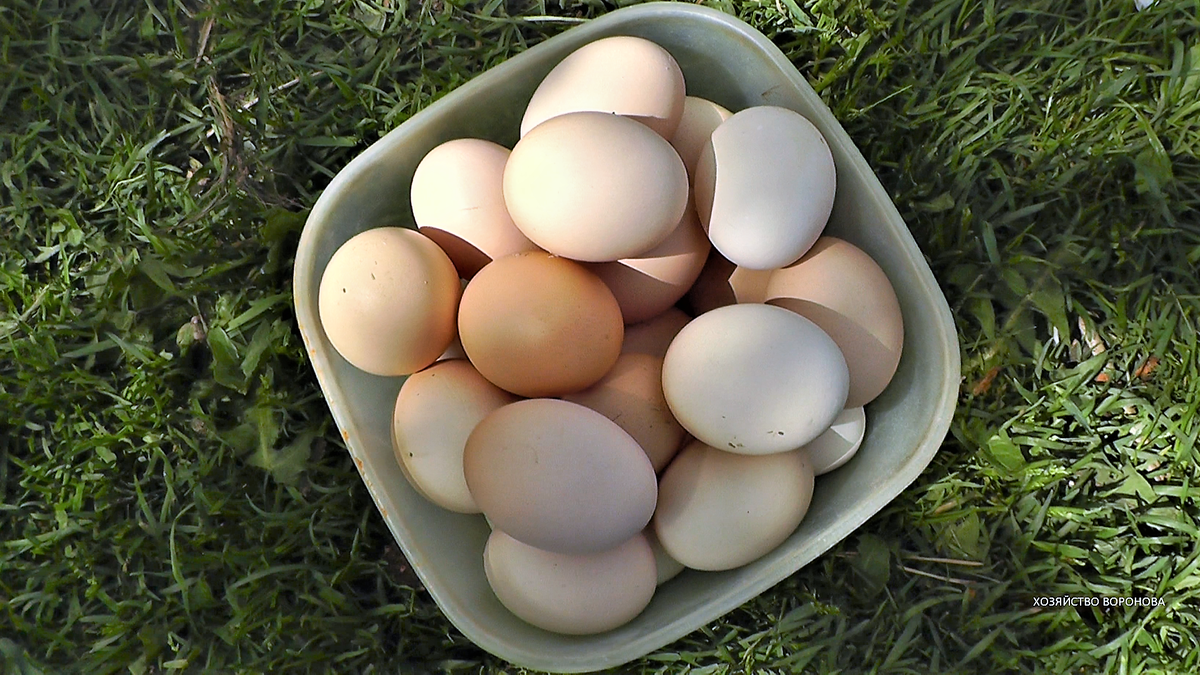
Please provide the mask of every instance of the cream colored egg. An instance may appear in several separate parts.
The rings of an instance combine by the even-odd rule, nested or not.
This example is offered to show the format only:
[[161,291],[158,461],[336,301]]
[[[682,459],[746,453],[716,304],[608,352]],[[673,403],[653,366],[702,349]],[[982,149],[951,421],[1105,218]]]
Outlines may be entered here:
[[820,131],[808,120],[794,111],[770,105],[743,109],[724,122],[712,133],[711,143],[705,146],[697,163],[693,186],[696,211],[715,249],[738,266],[759,270],[780,268],[795,262],[811,247],[825,227],[834,204],[836,173],[832,154]]
[[792,533],[803,519],[811,502],[814,484],[812,466],[806,453],[798,451],[757,456],[740,455],[712,448],[699,441],[692,441],[668,467],[661,480],[659,505],[654,518],[654,529],[661,544],[669,556],[689,568],[706,571],[733,569],[751,562],[773,550]]
[[622,354],[611,370],[596,384],[584,391],[564,396],[564,400],[580,404],[603,415],[616,423],[637,441],[648,457],[656,472],[661,471],[678,452],[685,432],[673,416],[662,393],[662,358],[643,354]]
[[384,376],[408,375],[432,364],[447,348],[455,336],[456,314],[460,291],[459,279],[452,262],[436,244],[416,231],[402,228],[375,228],[354,236],[335,251],[323,273],[318,292],[318,312],[322,328],[337,352],[355,367],[372,374]]
[[511,612],[528,623],[548,631],[572,635],[584,635],[605,632],[627,623],[643,611],[653,597],[656,577],[655,557],[644,537],[638,534],[612,548],[591,554],[577,555],[548,552],[525,544],[499,530],[493,530],[484,549],[484,571],[489,584],[502,604]]
[[588,267],[606,283],[618,301],[626,324],[638,323],[659,315],[682,298],[696,280],[708,257],[711,245],[689,205],[683,218],[668,238],[652,249],[635,257],[607,263],[592,264]]
[[849,375],[844,358],[834,341],[812,322],[792,312],[765,304],[737,304],[715,309],[694,319],[677,334],[663,361],[663,392],[674,416],[692,436],[710,445],[736,454],[764,454],[786,452],[807,444],[823,432],[843,409],[849,385]]
[[479,139],[456,139],[435,147],[418,163],[411,185],[411,206],[419,230],[442,248],[455,265],[461,277],[468,279],[493,259],[537,248],[517,228],[508,214],[503,195],[503,174],[510,150],[495,143]]
[[670,139],[671,144],[683,160],[689,175],[694,177],[697,163],[704,146],[709,143],[712,133],[718,126],[732,115],[729,110],[713,102],[698,97],[686,96],[683,111],[678,127]]
[[656,585],[661,585],[674,578],[684,571],[685,566],[672,558],[663,548],[652,526],[643,530],[643,535],[649,544],[654,555],[657,573]]
[[463,473],[463,453],[467,439],[480,420],[493,411],[518,399],[490,383],[465,359],[441,361],[408,377],[401,388],[394,408],[392,428],[393,449],[407,479],[423,496],[441,507],[460,513],[480,513],[469,491]]
[[496,527],[530,545],[550,551],[575,554],[592,553],[611,548],[642,530],[652,516],[656,500],[656,476],[649,459],[634,439],[613,421],[583,406],[558,399],[530,399],[505,406],[486,416],[469,436],[463,458],[465,478],[476,503]]
[[645,126],[622,116],[593,112],[579,112],[558,116],[538,126],[521,140],[512,151],[504,173],[503,190],[509,213],[522,233],[541,248],[556,255],[588,262],[606,262],[635,257],[663,242],[681,221],[689,200],[688,181],[684,165],[669,143]]
[[712,251],[696,280],[686,295],[686,300],[691,312],[697,316],[713,309],[736,303],[762,303],[765,299],[767,286],[772,270],[753,270],[737,266],[723,257],[717,251]]
[[578,49],[558,64],[539,85],[528,105],[521,124],[522,138],[542,122],[563,114],[584,111],[613,113],[639,121],[666,139],[670,139],[678,126],[684,111],[685,85],[682,72],[669,52],[649,40],[631,36],[615,36],[597,40]]
[[672,307],[652,319],[625,327],[624,338],[621,353],[641,353],[661,357],[665,356],[670,343],[682,328],[691,321],[691,317],[678,308]]
[[868,254],[846,241],[832,237],[822,237],[800,261],[771,275],[766,294],[766,302],[791,310],[813,321],[834,339],[843,353],[850,370],[850,388],[846,407],[859,407],[875,399],[887,386],[898,368],[904,340],[903,319],[898,299],[886,274]]
[[821,475],[832,471],[842,466],[854,456],[860,447],[865,435],[866,420],[864,407],[848,408],[840,413],[828,429],[801,449],[809,455],[815,475]]

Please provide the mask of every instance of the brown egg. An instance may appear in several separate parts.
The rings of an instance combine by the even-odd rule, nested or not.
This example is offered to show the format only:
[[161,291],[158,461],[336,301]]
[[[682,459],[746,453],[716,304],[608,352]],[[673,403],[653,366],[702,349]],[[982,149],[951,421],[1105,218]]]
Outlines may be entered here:
[[593,553],[609,549],[637,534],[650,521],[658,495],[654,469],[636,441],[611,420],[585,407],[557,399],[531,399],[504,406],[485,417],[467,439],[462,466],[471,495],[493,526],[529,545],[551,552],[576,554]]
[[603,415],[616,423],[636,440],[648,456],[656,472],[664,468],[679,449],[685,432],[672,415],[662,391],[662,358],[643,354],[625,354],[620,356],[611,370],[598,382],[586,390],[562,397],[566,400],[580,404]]
[[764,301],[767,285],[771,271],[753,270],[737,266],[725,258],[716,250],[712,250],[698,277],[686,296],[688,306],[696,316],[723,306],[739,303],[760,303]]
[[558,116],[538,126],[517,143],[506,166],[503,181],[505,201],[513,221],[523,234],[541,248],[556,255],[589,262],[608,262],[637,256],[665,241],[682,219],[689,200],[688,178],[683,163],[668,142],[643,125],[621,116],[594,112],[578,112]]
[[832,237],[821,237],[799,261],[772,274],[767,288],[766,299],[768,303],[789,309],[811,320],[831,336],[843,353],[850,372],[850,389],[844,408],[861,407],[875,398],[885,389],[897,369],[903,345],[903,320],[897,296],[885,273],[868,254],[848,242]]
[[639,353],[663,357],[673,339],[692,318],[676,307],[672,307],[652,319],[625,327],[625,335],[622,347],[622,354]]
[[323,330],[338,353],[355,367],[372,374],[384,376],[408,375],[430,365],[447,349],[455,335],[455,318],[460,286],[454,266],[446,255],[433,241],[413,230],[401,228],[376,228],[360,233],[346,242],[333,254],[322,276],[318,293],[318,313]]
[[682,298],[698,277],[710,251],[711,245],[692,209],[689,205],[682,220],[669,237],[656,247],[636,257],[606,263],[590,264],[589,269],[598,275],[612,291],[621,308],[625,323],[637,323],[659,315]]
[[682,72],[673,57],[662,47],[646,39],[630,36],[616,36],[597,40],[578,49],[558,64],[540,84],[530,100],[521,124],[522,137],[544,121],[566,113],[589,111],[621,115],[641,122],[665,139],[669,139],[677,128],[684,110],[685,84]]
[[558,396],[587,388],[603,377],[618,359],[623,338],[623,323],[618,303],[603,281],[577,263],[542,252],[527,252],[500,259],[484,267],[466,286],[459,309],[460,340],[468,357],[483,376],[501,388],[524,397]]
[[709,143],[713,131],[724,121],[732,115],[730,111],[717,104],[702,98],[686,96],[683,113],[678,127],[670,140],[671,144],[677,151],[684,163],[690,177],[695,177],[695,168],[704,146]]

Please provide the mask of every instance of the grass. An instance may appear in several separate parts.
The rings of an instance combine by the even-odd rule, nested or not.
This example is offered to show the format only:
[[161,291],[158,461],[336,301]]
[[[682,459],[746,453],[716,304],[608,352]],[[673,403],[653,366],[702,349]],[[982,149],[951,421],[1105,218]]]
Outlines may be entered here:
[[[406,566],[345,452],[305,359],[291,312],[289,264],[305,214],[331,176],[366,146],[444,93],[532,44],[614,6],[598,2],[461,4],[456,2],[247,0],[112,2],[9,0],[0,10],[0,637],[1,672],[165,673],[170,672],[515,672],[466,641],[448,624]],[[711,2],[770,35],[821,94],[878,172],[927,256],[955,314],[963,351],[963,386],[950,436],[931,466],[900,498],[822,558],[741,609],[624,670],[651,673],[1184,673],[1200,668],[1200,450],[1200,368],[1196,324],[1200,315],[1200,1],[1166,0],[1140,14],[1125,0],[780,0]],[[1157,606],[1041,608],[1035,597],[1160,598]]]

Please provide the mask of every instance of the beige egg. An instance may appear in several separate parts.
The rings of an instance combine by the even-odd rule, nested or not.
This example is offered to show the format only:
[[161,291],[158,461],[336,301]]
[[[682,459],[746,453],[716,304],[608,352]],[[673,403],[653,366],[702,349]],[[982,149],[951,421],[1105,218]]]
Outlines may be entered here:
[[713,310],[689,322],[672,341],[663,362],[663,391],[673,415],[691,435],[709,445],[734,453],[763,454],[784,452],[798,448],[820,435],[843,409],[849,385],[849,373],[841,353],[834,341],[812,322],[792,312],[765,304],[735,304]]
[[375,228],[354,236],[335,251],[323,273],[318,292],[318,312],[323,330],[338,353],[355,367],[372,374],[384,376],[408,375],[432,364],[449,346],[455,335],[455,322],[460,286],[455,268],[444,252],[431,240],[415,231],[402,228]]
[[692,318],[678,308],[672,307],[652,319],[635,324],[626,326],[621,353],[642,353],[660,357],[664,356],[671,342],[678,333]]
[[707,260],[698,277],[686,295],[686,301],[693,314],[697,316],[716,308],[738,303],[762,303],[765,299],[767,285],[772,270],[753,270],[736,266],[714,250],[710,252]]
[[458,139],[441,144],[429,152],[416,167],[411,186],[411,205],[419,231],[429,237],[445,251],[463,278],[470,279],[476,272],[493,259],[537,248],[517,228],[508,214],[503,195],[503,173],[510,151],[502,146],[482,139]]
[[503,190],[510,217],[525,236],[541,248],[560,256],[588,262],[607,262],[638,256],[663,242],[682,220],[689,199],[688,178],[682,162],[669,143],[645,126],[622,116],[592,112],[579,112],[558,116],[544,123],[521,139],[512,151],[504,173]]
[[416,490],[438,506],[460,513],[480,513],[469,491],[463,473],[463,453],[467,439],[479,421],[494,410],[516,401],[516,397],[500,389],[483,378],[467,360],[444,360],[408,377],[401,388],[394,408],[392,428],[393,449],[406,477]]
[[836,173],[831,150],[818,129],[808,120],[794,111],[770,105],[744,109],[723,122],[712,134],[697,163],[693,185],[696,211],[715,249],[738,266],[760,270],[780,268],[798,260],[819,237],[828,220],[835,199]]
[[854,456],[860,447],[865,435],[866,420],[864,407],[848,408],[840,413],[828,429],[811,442],[805,445],[801,450],[807,453],[813,466],[814,474],[818,476],[832,471],[842,466]]
[[671,558],[659,542],[652,526],[645,529],[642,533],[654,553],[657,574],[656,585],[661,585],[679,575],[686,568],[683,564]]
[[530,399],[505,406],[484,417],[467,440],[463,463],[467,483],[478,506],[497,528],[526,543],[548,551],[577,554],[592,553],[611,548],[642,530],[652,517],[656,500],[656,476],[649,459],[634,439],[613,421],[583,406],[558,399]]
[[635,257],[607,263],[589,264],[589,269],[599,276],[612,291],[620,306],[625,323],[637,323],[657,316],[680,300],[694,284],[709,254],[711,245],[689,205],[683,218],[668,238],[652,249]]
[[584,635],[605,632],[627,623],[643,611],[653,597],[656,585],[655,557],[644,537],[636,535],[610,549],[592,554],[576,555],[548,552],[525,544],[499,530],[493,530],[484,549],[484,571],[489,584],[502,604],[515,615],[528,623],[551,632],[573,635]]
[[689,568],[705,571],[729,570],[747,564],[768,553],[788,538],[804,518],[812,498],[814,475],[807,454],[799,451],[757,456],[738,455],[713,448],[695,440],[686,447],[670,465],[661,480],[659,503],[653,523],[658,539],[669,556]]
[[526,397],[557,396],[585,389],[603,377],[618,359],[623,338],[623,322],[618,303],[603,281],[577,263],[539,251],[518,254],[494,261],[478,273],[465,288],[459,310],[459,334],[465,353],[485,378],[508,391]]
[[649,40],[631,36],[615,36],[594,41],[576,50],[557,65],[539,85],[528,105],[521,124],[521,137],[546,120],[568,113],[586,111],[617,114],[639,121],[665,139],[671,138],[679,124],[684,110],[685,86],[682,72],[669,52]]
[[887,387],[897,369],[902,352],[904,333],[903,320],[897,296],[887,276],[869,255],[854,245],[833,237],[822,237],[801,260],[772,274],[766,295],[768,303],[791,310],[811,320],[831,336],[843,353],[850,372],[850,389],[846,404],[847,408],[860,407],[873,400]]
[[683,161],[690,177],[694,177],[697,163],[704,146],[709,143],[712,133],[718,126],[732,115],[729,110],[713,102],[698,97],[688,96],[685,99],[683,113],[676,131],[670,138],[670,142]]
[[685,432],[673,416],[662,393],[662,358],[644,354],[623,354],[618,359],[612,369],[596,384],[584,391],[564,396],[564,400],[582,405],[603,415],[616,423],[638,442],[650,460],[655,472],[661,471],[678,452]]

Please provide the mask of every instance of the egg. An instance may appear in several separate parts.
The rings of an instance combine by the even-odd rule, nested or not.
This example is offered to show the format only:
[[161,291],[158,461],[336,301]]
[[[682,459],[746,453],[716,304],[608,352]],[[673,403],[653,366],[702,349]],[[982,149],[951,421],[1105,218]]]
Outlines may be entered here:
[[449,346],[455,335],[456,310],[460,293],[458,275],[452,262],[433,241],[413,230],[389,227],[368,230],[352,237],[335,251],[322,275],[318,291],[318,314],[322,328],[336,351],[352,365],[369,373],[382,376],[398,376],[413,373],[433,363]]
[[678,308],[672,307],[652,319],[625,327],[621,353],[642,353],[660,357],[664,356],[671,342],[678,333],[692,318]]
[[764,304],[737,304],[715,309],[692,320],[677,335],[665,355],[663,369],[663,393],[674,416],[691,435],[709,445],[734,453],[757,455],[789,451],[808,443],[821,434],[844,408],[850,378],[845,361],[835,342],[812,322],[788,310]]
[[814,475],[808,455],[802,451],[753,456],[730,453],[694,441],[681,451],[662,476],[659,503],[652,523],[659,541],[669,556],[689,568],[705,571],[718,571],[736,568],[762,557],[787,539],[803,519],[810,505],[814,486]]
[[685,85],[683,74],[675,60],[664,48],[646,39],[630,36],[615,36],[594,41],[576,50],[556,65],[535,90],[522,119],[520,131],[522,138],[548,119],[568,113],[588,111],[621,115],[640,122],[665,139],[670,138],[678,126],[684,111]]
[[712,251],[696,280],[686,295],[686,300],[690,309],[697,316],[716,308],[737,303],[762,303],[765,299],[766,289],[772,270],[753,270],[737,266],[723,257],[717,251]]
[[467,439],[478,423],[489,413],[518,399],[484,379],[468,361],[462,359],[443,361],[408,377],[401,388],[394,407],[392,430],[393,448],[405,476],[417,491],[438,506],[460,513],[480,513],[479,509],[471,496],[464,477],[463,454]]
[[768,304],[786,308],[813,321],[832,337],[844,355],[850,371],[850,389],[846,404],[848,408],[860,407],[875,399],[887,386],[896,372],[901,357],[904,334],[903,319],[898,299],[886,274],[869,255],[849,242],[833,237],[822,237],[800,261],[771,275],[766,294]]
[[635,257],[607,263],[592,264],[587,267],[603,280],[616,297],[626,324],[637,323],[657,316],[680,300],[696,280],[707,259],[711,245],[689,205],[683,218],[667,239],[657,246]]
[[605,632],[627,623],[643,611],[653,597],[656,585],[655,557],[644,537],[639,534],[607,550],[591,554],[575,555],[549,552],[527,545],[499,530],[493,530],[484,549],[484,571],[489,584],[502,605],[527,623],[551,632],[573,635],[584,635]]
[[590,387],[609,371],[619,356],[624,333],[622,316],[616,299],[600,279],[575,262],[540,252],[529,252],[509,256],[490,263],[471,280],[463,293],[458,319],[460,340],[467,356],[484,377],[501,388],[524,397],[558,396]]
[[458,139],[441,144],[429,152],[417,166],[411,185],[411,205],[418,229],[441,247],[455,265],[461,277],[468,279],[493,259],[536,248],[512,222],[504,202],[502,182],[509,149],[482,139]]
[[689,199],[688,179],[683,163],[668,142],[645,126],[622,116],[593,112],[575,112],[555,117],[525,135],[513,149],[504,172],[503,189],[506,205],[515,224],[528,239],[547,252],[581,261],[604,262],[636,257],[665,241],[682,219]]
[[690,177],[694,177],[697,163],[704,146],[709,143],[712,133],[718,126],[732,115],[729,110],[711,101],[693,96],[686,96],[683,111],[678,127],[670,138],[670,142],[682,159]]
[[674,418],[662,393],[662,358],[643,354],[622,354],[611,370],[598,382],[587,390],[562,397],[566,400],[582,405],[603,415],[616,423],[637,441],[650,460],[655,472],[661,471],[680,448],[685,432]]
[[864,407],[848,408],[840,413],[828,429],[801,449],[808,454],[813,467],[814,474],[818,476],[832,471],[842,466],[854,456],[860,447],[865,435],[866,421]]
[[685,566],[672,558],[661,545],[651,525],[641,533],[649,544],[654,555],[657,574],[656,585],[661,585],[674,578],[684,571]]
[[712,134],[697,163],[693,186],[696,211],[715,249],[738,266],[759,270],[780,268],[795,262],[811,247],[826,226],[835,199],[836,171],[830,148],[818,129],[808,120],[794,111],[770,105],[744,109],[724,121]]
[[655,472],[644,451],[628,433],[604,416],[581,405],[556,399],[533,399],[515,402],[492,412],[478,424],[467,440],[462,462],[467,484],[475,501],[494,526],[529,545],[549,551],[574,554],[593,553],[611,548],[642,530],[652,517],[657,497]]

